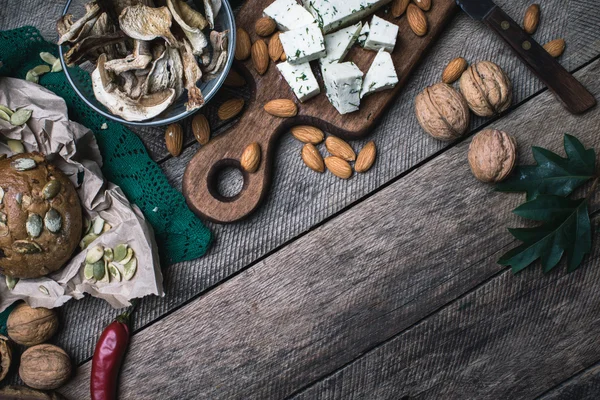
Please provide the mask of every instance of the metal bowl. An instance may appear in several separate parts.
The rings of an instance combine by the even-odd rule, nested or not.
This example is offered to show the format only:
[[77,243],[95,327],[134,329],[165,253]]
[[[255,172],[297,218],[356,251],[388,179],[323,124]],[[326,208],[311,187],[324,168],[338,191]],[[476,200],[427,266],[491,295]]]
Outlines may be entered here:
[[[185,105],[188,99],[186,90],[172,105],[159,115],[146,121],[128,121],[112,114],[96,99],[90,82],[81,80],[68,69],[64,60],[64,55],[69,49],[65,46],[59,46],[60,60],[67,79],[79,97],[91,108],[105,117],[123,124],[134,126],[163,126],[181,120],[199,110],[187,111]],[[236,35],[235,20],[234,15],[228,0],[223,0],[221,9],[215,19],[215,30],[220,31],[228,30],[228,58],[224,69],[217,78],[207,82],[200,81],[198,84],[204,96],[205,104],[210,101],[221,87],[229,72],[234,58]],[[68,0],[63,11],[63,15],[70,13],[76,16],[82,16],[85,12],[84,4],[90,0]],[[89,61],[79,66],[91,73],[95,67]]]

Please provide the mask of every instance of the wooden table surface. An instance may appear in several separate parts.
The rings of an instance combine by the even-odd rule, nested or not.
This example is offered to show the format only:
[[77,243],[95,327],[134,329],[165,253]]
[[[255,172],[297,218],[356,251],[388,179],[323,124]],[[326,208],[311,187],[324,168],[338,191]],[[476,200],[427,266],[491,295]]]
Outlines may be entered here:
[[[405,399],[420,398],[443,399],[596,399],[600,397],[600,289],[600,247],[596,238],[592,253],[577,272],[568,275],[563,267],[545,275],[537,265],[516,276],[495,262],[503,252],[517,244],[505,228],[522,222],[510,211],[524,199],[522,195],[501,194],[473,179],[465,159],[471,136],[487,126],[502,129],[516,136],[520,148],[519,163],[532,163],[530,147],[537,144],[561,153],[563,133],[575,134],[586,146],[600,150],[600,106],[582,116],[571,116],[498,38],[477,22],[459,13],[414,74],[391,110],[368,139],[376,142],[379,155],[374,169],[345,182],[328,174],[318,175],[305,168],[299,156],[301,145],[288,134],[282,139],[274,169],[273,190],[262,208],[247,221],[227,226],[209,224],[217,240],[204,258],[164,267],[166,297],[144,299],[134,318],[135,331],[120,383],[122,399]],[[441,143],[421,132],[414,115],[413,99],[424,87],[437,81],[446,62],[459,55],[472,62],[488,59],[501,65],[513,81],[514,105],[503,116],[491,119],[473,118],[468,135],[454,143]],[[596,0],[542,0],[542,23],[535,37],[541,44],[562,36],[568,47],[560,61],[600,99],[600,3]],[[61,391],[71,399],[88,399],[89,361],[100,330],[119,313],[100,300],[88,298],[61,308],[62,327],[54,342],[67,350],[79,366],[76,377]],[[0,30],[27,24],[37,26],[48,40],[56,40],[53,25],[63,6],[63,0],[33,0],[9,3],[0,14]],[[184,168],[197,149],[186,120],[186,151],[177,159],[167,155],[161,129],[136,129],[173,184],[180,189]],[[227,128],[215,119],[217,105],[238,93],[226,88],[205,111],[217,133]],[[497,0],[507,13],[519,22],[531,0]],[[222,189],[230,192],[241,185],[241,178],[232,172]],[[600,228],[600,218],[593,217],[595,233]],[[593,210],[600,208],[599,195],[593,199]],[[358,150],[364,141],[351,144]]]

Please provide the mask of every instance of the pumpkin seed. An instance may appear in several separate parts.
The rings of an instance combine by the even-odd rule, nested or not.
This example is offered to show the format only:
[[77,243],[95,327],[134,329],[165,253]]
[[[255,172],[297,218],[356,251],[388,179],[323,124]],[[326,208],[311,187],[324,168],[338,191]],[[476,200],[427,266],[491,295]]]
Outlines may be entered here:
[[18,171],[25,171],[30,170],[36,168],[37,164],[34,159],[28,158],[20,158],[11,162],[11,167]]
[[115,279],[115,281],[120,282],[121,280],[121,274],[119,270],[114,263],[109,263],[108,266],[108,270],[111,276],[111,277]]
[[11,110],[11,109],[6,106],[0,104],[0,110],[7,114],[10,117],[15,112]]
[[118,244],[114,249],[114,261],[119,262],[120,262],[127,256],[128,246],[127,244]]
[[29,70],[26,75],[26,81],[37,83],[39,82],[39,77],[33,70]]
[[128,248],[127,253],[125,258],[120,261],[119,262],[123,265],[127,263],[131,260],[134,255],[133,249],[132,248]]
[[94,268],[93,264],[86,263],[84,267],[84,277],[86,280],[90,280],[94,278],[94,273],[93,275],[94,269]]
[[14,112],[10,118],[10,123],[13,125],[17,126],[25,124],[30,118],[32,114],[32,110],[21,108]]
[[2,119],[6,121],[9,121],[10,123],[10,117],[5,111],[1,110],[0,111],[0,119]]
[[42,218],[37,214],[33,213],[28,216],[26,223],[26,231],[32,238],[36,238],[40,236],[42,232],[43,227],[43,223]]
[[112,248],[108,247],[104,249],[104,259],[108,261],[109,262],[113,261],[114,257],[114,254]]
[[105,274],[105,264],[104,260],[100,259],[90,265],[92,265],[93,273],[93,277],[98,281],[102,280],[104,278]]
[[36,243],[32,241],[28,240],[17,240],[12,243],[12,249],[16,252],[20,254],[34,254],[42,252],[42,248]]
[[61,63],[59,59],[57,59],[52,65],[51,73],[52,72],[59,72],[63,70],[62,64]]
[[15,196],[15,200],[17,204],[21,205],[22,201],[23,195],[22,193],[17,193]]
[[2,204],[5,192],[4,191],[0,186],[0,204]]
[[82,238],[79,245],[82,250],[87,248],[90,244],[98,238],[98,235],[91,233],[89,233]]
[[105,220],[100,217],[96,217],[93,222],[93,226],[92,231],[94,234],[99,235],[102,233],[103,233],[104,223],[105,225]]
[[50,232],[54,233],[58,233],[62,226],[62,218],[60,214],[52,207],[46,214],[44,218],[44,225]]
[[55,56],[48,52],[41,52],[39,55],[41,59],[45,62],[50,65],[52,65],[58,60]]
[[6,276],[6,284],[8,288],[8,289],[12,291],[16,285],[19,279],[14,277]]
[[129,262],[124,265],[124,279],[127,280],[131,280],[135,274],[137,270],[137,258],[132,258]]
[[105,260],[101,260],[104,262],[104,277],[100,280],[98,281],[105,283],[109,283],[110,281],[110,275],[108,271],[108,264]]
[[50,295],[49,291],[45,286],[41,285],[40,285],[38,289],[39,289],[40,292],[48,296]]
[[91,226],[91,222],[88,218],[84,218],[83,221],[83,234],[85,235],[89,233]]
[[56,196],[60,191],[62,186],[59,180],[51,180],[43,187],[42,194],[44,199],[49,200],[50,200]]
[[39,65],[35,67],[31,70],[39,76],[44,74],[50,72],[50,66],[43,64],[44,65]]
[[111,228],[112,230],[112,226],[108,223],[105,222],[104,226],[103,227],[102,233],[104,233],[110,230]]
[[87,263],[92,264],[93,264],[102,259],[104,255],[104,249],[102,246],[98,245],[91,248],[87,251],[86,257],[85,259]]
[[16,154],[20,154],[25,152],[25,150],[24,146],[22,142],[18,140],[8,139],[7,142],[8,147],[10,148],[12,152]]

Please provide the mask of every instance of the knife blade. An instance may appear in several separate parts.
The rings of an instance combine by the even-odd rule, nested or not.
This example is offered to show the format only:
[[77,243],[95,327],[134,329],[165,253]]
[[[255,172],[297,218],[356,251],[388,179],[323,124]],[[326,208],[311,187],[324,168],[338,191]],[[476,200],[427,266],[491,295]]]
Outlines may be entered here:
[[526,65],[532,70],[563,104],[568,111],[574,114],[580,114],[595,106],[596,101],[592,94],[554,59],[548,52],[530,36],[498,6],[491,0],[456,0],[457,4],[470,16],[474,19],[483,21],[487,25],[506,42],[507,42]]

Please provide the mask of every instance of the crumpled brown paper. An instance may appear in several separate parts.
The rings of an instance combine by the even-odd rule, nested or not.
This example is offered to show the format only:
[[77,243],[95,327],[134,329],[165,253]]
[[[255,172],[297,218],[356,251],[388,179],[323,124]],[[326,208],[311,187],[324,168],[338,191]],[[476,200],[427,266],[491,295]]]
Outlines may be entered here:
[[27,151],[40,151],[67,175],[77,189],[83,209],[83,213],[89,220],[99,216],[113,227],[90,244],[88,248],[97,245],[114,248],[117,244],[126,243],[134,250],[138,263],[137,272],[130,281],[103,283],[84,280],[83,267],[86,251],[78,248],[77,252],[64,268],[45,277],[18,281],[12,291],[8,289],[4,277],[0,278],[0,312],[17,300],[23,300],[33,307],[57,308],[72,298],[80,299],[87,293],[106,300],[116,309],[130,305],[129,300],[152,294],[163,296],[162,280],[157,249],[152,230],[139,209],[128,201],[120,188],[104,180],[101,172],[102,158],[92,132],[84,126],[68,120],[67,108],[64,100],[37,84],[13,78],[0,78],[0,103],[14,110],[24,108],[34,111],[30,119],[24,126],[14,126],[0,118],[0,154],[12,154],[6,143],[6,138],[21,140]]

